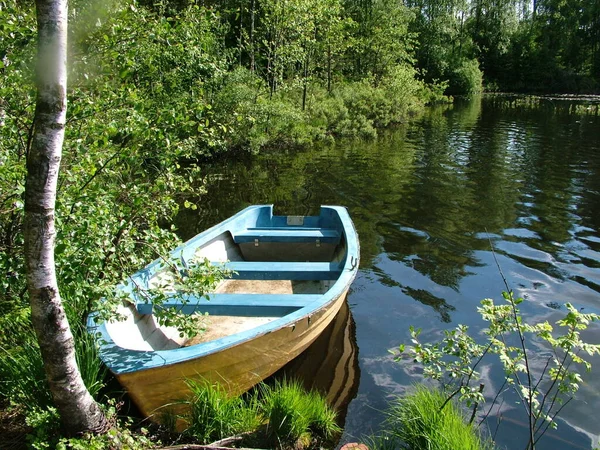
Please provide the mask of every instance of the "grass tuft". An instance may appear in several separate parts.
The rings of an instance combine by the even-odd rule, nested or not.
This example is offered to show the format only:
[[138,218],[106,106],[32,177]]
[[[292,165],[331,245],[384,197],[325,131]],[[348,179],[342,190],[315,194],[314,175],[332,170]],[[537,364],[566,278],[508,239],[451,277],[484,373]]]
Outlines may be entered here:
[[307,436],[313,436],[324,440],[328,440],[341,431],[335,420],[337,415],[327,404],[324,398],[314,391],[307,394],[298,381],[285,380],[276,382],[275,386],[265,388],[263,402],[266,416],[268,420],[268,435],[280,443],[292,443],[300,441],[306,446]]
[[186,434],[193,436],[201,442],[207,444],[227,437],[244,434],[246,441],[262,446],[266,444],[278,447],[308,448],[319,443],[330,442],[341,430],[336,422],[336,413],[327,404],[325,399],[316,392],[306,392],[299,382],[285,380],[276,382],[274,386],[261,385],[243,397],[229,397],[224,389],[217,384],[212,385],[201,381],[188,380],[188,384],[193,394],[189,401],[190,413],[186,418],[189,424]]
[[440,410],[447,396],[440,391],[421,385],[416,387],[415,392],[392,402],[387,423],[392,439],[397,438],[405,443],[406,447],[412,450],[484,450],[493,449],[493,445],[481,437],[478,431],[472,426],[467,423],[462,413],[452,402],[448,402],[444,408]]
[[99,353],[98,344],[94,336],[88,332],[85,326],[81,323],[74,323],[71,327],[73,334],[75,347],[76,359],[83,381],[89,392],[95,399],[99,399],[100,391],[105,387],[105,380],[108,370],[101,360]]
[[190,409],[188,433],[192,435],[204,443],[208,443],[231,436],[256,429],[261,425],[261,418],[255,402],[245,403],[241,397],[230,397],[220,385],[216,384],[212,385],[203,381],[188,380],[187,383],[193,393],[189,401]]
[[29,311],[25,309],[17,309],[0,318],[0,328],[5,332],[0,334],[0,399],[12,405],[17,405],[25,411],[32,411],[46,408],[52,404],[52,400],[46,379],[42,358],[34,331],[31,325]]

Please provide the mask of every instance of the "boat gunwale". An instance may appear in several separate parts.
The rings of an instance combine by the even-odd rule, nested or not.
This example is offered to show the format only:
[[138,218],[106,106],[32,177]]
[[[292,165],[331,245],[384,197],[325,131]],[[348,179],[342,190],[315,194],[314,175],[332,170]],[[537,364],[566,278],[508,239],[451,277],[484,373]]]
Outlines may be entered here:
[[[335,211],[341,223],[347,246],[345,258],[340,275],[328,291],[322,295],[320,299],[270,322],[251,329],[192,346],[166,350],[132,350],[118,346],[111,337],[104,322],[96,325],[93,312],[88,318],[87,325],[90,332],[99,335],[100,353],[105,364],[117,375],[145,370],[191,361],[244,343],[280,329],[289,327],[327,307],[346,292],[357,273],[359,261],[359,243],[355,227],[345,207],[324,205],[320,210],[329,209]],[[198,246],[215,238],[224,232],[233,230],[230,224],[251,211],[269,207],[272,216],[273,205],[253,205],[241,211],[222,222],[200,233],[171,251],[171,255],[177,254],[191,249],[195,252]],[[142,274],[149,277],[154,273],[161,260],[157,259],[133,275]],[[122,289],[127,290],[126,285],[120,285]],[[192,245],[199,242],[199,245]]]

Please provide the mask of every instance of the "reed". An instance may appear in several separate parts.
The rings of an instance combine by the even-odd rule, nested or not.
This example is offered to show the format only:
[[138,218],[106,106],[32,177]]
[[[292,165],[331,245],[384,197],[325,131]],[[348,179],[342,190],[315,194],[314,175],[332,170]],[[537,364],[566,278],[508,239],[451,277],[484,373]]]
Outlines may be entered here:
[[30,411],[38,409],[44,409],[52,404],[52,399],[47,384],[42,359],[36,340],[27,334],[21,335],[23,341],[19,347],[11,348],[0,346],[0,396],[6,400],[12,405],[17,405],[25,410]]
[[[46,379],[43,362],[35,334],[32,328],[28,309],[12,311],[0,320],[0,329],[6,331],[0,340],[0,398],[27,411],[44,410],[53,405],[52,399]],[[93,338],[79,322],[72,327],[75,342],[76,358],[85,384],[92,395],[96,398],[104,384],[106,369],[98,356],[97,347]]]
[[92,396],[97,399],[101,390],[105,385],[105,381],[108,371],[100,358],[98,350],[98,345],[93,335],[87,332],[85,327],[82,323],[78,323],[71,327],[73,332],[74,338],[77,363],[83,380],[85,385]]

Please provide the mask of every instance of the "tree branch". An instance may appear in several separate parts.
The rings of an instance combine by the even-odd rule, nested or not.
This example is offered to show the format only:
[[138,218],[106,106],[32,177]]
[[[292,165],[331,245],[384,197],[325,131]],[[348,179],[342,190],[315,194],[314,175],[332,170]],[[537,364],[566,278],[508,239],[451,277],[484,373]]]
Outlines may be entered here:
[[519,338],[524,360],[527,377],[528,398],[529,410],[528,418],[529,424],[529,444],[527,448],[534,448],[534,430],[533,428],[534,424],[532,414],[533,393],[532,389],[533,385],[524,334],[518,319],[517,310],[514,301],[513,292],[510,288],[506,278],[497,259],[493,245],[490,238],[489,242],[493,257],[502,278],[504,284],[511,299],[510,303],[515,323]]

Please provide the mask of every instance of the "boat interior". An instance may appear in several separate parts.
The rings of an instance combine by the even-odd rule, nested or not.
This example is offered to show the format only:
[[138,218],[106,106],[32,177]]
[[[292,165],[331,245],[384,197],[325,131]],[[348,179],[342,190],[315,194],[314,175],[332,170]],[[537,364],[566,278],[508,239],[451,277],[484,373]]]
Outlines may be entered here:
[[[186,262],[191,266],[194,260],[208,260],[231,271],[232,276],[222,281],[208,298],[193,298],[183,305],[180,300],[174,300],[172,306],[167,302],[162,305],[176,307],[185,313],[199,313],[199,334],[191,338],[181,338],[177,329],[159,325],[152,313],[152,303],[124,304],[120,312],[126,317],[125,321],[107,323],[107,330],[117,345],[134,350],[166,350],[203,343],[257,327],[297,310],[317,300],[330,289],[340,275],[346,256],[346,245],[343,233],[337,230],[317,227],[265,227],[247,228],[236,233],[227,230],[196,248]],[[149,286],[159,282],[164,285],[168,270],[154,270],[142,285]]]

